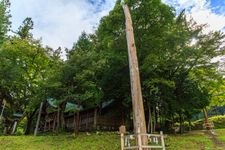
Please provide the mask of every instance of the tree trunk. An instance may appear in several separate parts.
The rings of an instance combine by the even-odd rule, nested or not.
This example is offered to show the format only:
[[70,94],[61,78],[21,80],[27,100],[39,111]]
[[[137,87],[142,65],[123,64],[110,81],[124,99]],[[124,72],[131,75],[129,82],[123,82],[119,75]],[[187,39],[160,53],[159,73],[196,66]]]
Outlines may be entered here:
[[154,106],[153,108],[153,116],[152,114],[153,122],[153,133],[157,130],[155,129],[156,127],[156,110]]
[[37,107],[32,113],[27,113],[26,118],[27,116],[27,123],[26,127],[25,134],[26,135],[30,134],[32,126],[33,118],[35,114],[38,109]]
[[75,134],[78,134],[79,133],[80,121],[80,113],[81,112],[77,111],[76,116],[75,127],[75,131],[74,129]]
[[12,131],[11,134],[14,134],[16,130],[17,124],[19,122],[15,121],[13,125]]
[[46,114],[45,117],[44,129],[44,133],[47,129],[47,124],[48,114]]
[[89,113],[87,111],[86,118],[86,132],[89,128],[89,124],[88,126],[89,122]]
[[191,120],[190,119],[188,120],[189,126],[188,130],[191,131],[192,129]]
[[205,126],[207,130],[211,130],[212,128],[211,124],[209,123],[207,109],[205,108],[203,109],[205,120]]
[[180,112],[179,116],[180,128],[180,134],[182,134],[183,122],[182,118],[182,114]]
[[25,134],[26,135],[30,134],[32,125],[32,119],[34,118],[30,117],[27,117],[27,123],[26,127]]
[[[56,132],[56,127],[57,117],[57,113],[54,113],[53,120],[52,131],[55,132]],[[49,132],[51,130],[49,127]],[[51,125],[50,121],[49,124]]]
[[148,112],[149,116],[148,123],[148,133],[153,133],[153,122],[152,119],[153,121],[152,114],[150,103],[148,103]]
[[94,124],[93,125],[95,131],[97,128],[97,108],[95,108],[94,113]]
[[7,102],[2,101],[4,102],[0,116],[0,119],[2,119],[5,107],[6,103]]
[[208,123],[208,116],[207,109],[205,108],[203,108],[203,111],[205,119],[205,123]]
[[74,132],[75,134],[76,128],[76,112],[74,112],[74,121],[73,119]]
[[37,121],[34,133],[34,136],[38,135],[37,134],[40,121],[41,115],[43,104],[43,102],[41,102],[39,110],[39,112]]
[[56,133],[60,132],[59,131],[60,125],[60,107],[58,107],[57,114],[57,120]]
[[59,106],[61,107],[60,116],[60,125],[61,129],[65,129],[65,123],[64,112],[66,105],[66,103],[64,102]]

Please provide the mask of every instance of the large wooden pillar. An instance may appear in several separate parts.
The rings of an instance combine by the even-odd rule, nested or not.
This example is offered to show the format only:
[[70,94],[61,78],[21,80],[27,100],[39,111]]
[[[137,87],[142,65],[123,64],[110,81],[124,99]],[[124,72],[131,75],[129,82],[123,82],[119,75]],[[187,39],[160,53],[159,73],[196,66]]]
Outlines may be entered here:
[[137,55],[135,43],[133,30],[132,21],[129,9],[127,5],[125,4],[124,3],[123,8],[126,20],[126,34],[128,51],[129,61],[130,74],[131,90],[132,97],[133,113],[134,132],[136,133],[140,132],[142,133],[146,133],[146,126],[144,110],[142,95],[141,88],[139,71]]

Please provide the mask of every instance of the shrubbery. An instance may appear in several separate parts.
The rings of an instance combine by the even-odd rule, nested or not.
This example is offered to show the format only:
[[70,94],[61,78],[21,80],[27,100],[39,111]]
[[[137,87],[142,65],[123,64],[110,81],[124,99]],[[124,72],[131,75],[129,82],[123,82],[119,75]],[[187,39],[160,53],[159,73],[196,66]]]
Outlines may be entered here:
[[[214,128],[216,129],[225,128],[225,115],[220,115],[218,116],[214,116],[209,118],[209,122],[213,122],[214,124]],[[203,125],[204,119],[200,119],[202,120],[199,120],[192,122],[192,130],[199,130],[203,129]]]

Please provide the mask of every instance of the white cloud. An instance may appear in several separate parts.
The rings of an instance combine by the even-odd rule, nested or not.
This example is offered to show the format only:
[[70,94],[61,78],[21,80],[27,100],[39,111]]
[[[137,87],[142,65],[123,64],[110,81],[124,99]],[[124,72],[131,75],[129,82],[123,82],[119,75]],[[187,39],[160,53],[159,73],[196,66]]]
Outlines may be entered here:
[[[43,44],[56,48],[59,46],[71,48],[73,44],[78,38],[81,32],[85,30],[87,33],[93,32],[93,27],[97,27],[98,23],[102,16],[106,15],[112,9],[114,5],[116,0],[17,0],[11,0],[11,4],[12,24],[14,31],[18,28],[26,17],[32,17],[35,24],[33,33],[35,38],[39,38],[42,37]],[[166,3],[175,7],[178,12],[184,8],[187,10],[187,14],[192,16],[195,21],[200,24],[208,24],[209,26],[205,31],[214,30],[221,30],[225,31],[225,13],[221,7],[213,8],[210,6],[210,2],[207,0],[162,0]],[[221,9],[222,13],[218,14],[213,11],[215,9]],[[105,1],[104,5],[101,3]],[[92,1],[93,4],[89,3]]]
[[[205,32],[213,31],[217,31],[222,30],[220,31],[225,31],[225,12],[224,12],[222,7],[219,8],[218,6],[215,8],[213,8],[208,0],[164,0],[162,1],[170,5],[171,5],[177,9],[175,10],[181,11],[179,10],[186,9],[187,11],[187,15],[188,17],[192,17],[198,24],[206,24],[208,25],[206,29],[205,28]],[[220,13],[214,13],[216,12],[212,11],[216,9],[220,9]]]
[[12,27],[15,31],[26,17],[32,17],[35,25],[33,33],[35,38],[39,38],[42,37],[43,44],[48,45],[56,49],[59,46],[71,48],[73,44],[78,38],[81,32],[84,31],[89,32],[87,33],[93,32],[93,27],[97,25],[101,17],[107,14],[113,7],[115,3],[115,0],[105,0],[105,3],[102,3],[102,0],[97,0],[92,4],[86,0],[11,0]]

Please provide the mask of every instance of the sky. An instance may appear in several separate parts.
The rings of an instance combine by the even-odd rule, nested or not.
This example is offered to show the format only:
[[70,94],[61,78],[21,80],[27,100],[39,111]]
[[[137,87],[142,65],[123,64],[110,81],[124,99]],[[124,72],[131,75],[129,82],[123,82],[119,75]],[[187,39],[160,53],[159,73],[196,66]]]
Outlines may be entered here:
[[[116,0],[11,0],[11,14],[12,28],[15,32],[26,17],[31,17],[34,22],[34,27],[33,34],[35,38],[41,38],[44,45],[47,45],[55,49],[60,46],[63,48],[71,48],[73,44],[78,38],[82,31],[86,31],[88,33],[92,33],[97,27],[101,18],[109,13],[109,11],[113,9]],[[185,9],[188,17],[192,17],[198,24],[209,24],[205,30],[206,33],[212,30],[220,30],[225,32],[225,0],[161,0],[165,3],[169,5],[174,7],[178,14],[181,10]]]

